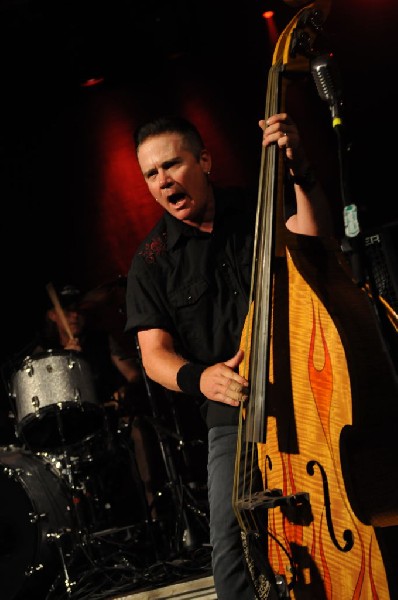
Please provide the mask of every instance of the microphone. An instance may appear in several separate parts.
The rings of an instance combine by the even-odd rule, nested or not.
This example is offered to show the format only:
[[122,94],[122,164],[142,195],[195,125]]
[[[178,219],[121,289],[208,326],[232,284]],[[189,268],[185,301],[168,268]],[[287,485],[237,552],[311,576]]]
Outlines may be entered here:
[[342,108],[342,86],[340,74],[332,55],[320,55],[311,61],[311,70],[319,96],[323,100],[328,102],[334,124],[341,124]]

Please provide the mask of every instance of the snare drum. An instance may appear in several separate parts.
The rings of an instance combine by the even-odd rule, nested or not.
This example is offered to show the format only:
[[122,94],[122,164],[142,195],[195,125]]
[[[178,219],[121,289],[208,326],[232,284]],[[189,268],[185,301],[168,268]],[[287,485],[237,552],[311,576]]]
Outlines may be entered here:
[[54,582],[58,574],[62,573],[62,564],[59,549],[70,552],[73,537],[75,529],[71,498],[63,481],[56,473],[51,466],[28,452],[19,449],[14,451],[0,452],[0,527],[1,531],[0,574],[0,593],[2,600],[11,600],[15,598],[45,598],[50,585]]
[[53,449],[78,442],[99,430],[103,425],[104,415],[102,407],[98,403],[90,367],[86,360],[75,351],[50,351],[26,357],[13,376],[11,383],[11,396],[14,400],[16,409],[17,433],[31,450]]

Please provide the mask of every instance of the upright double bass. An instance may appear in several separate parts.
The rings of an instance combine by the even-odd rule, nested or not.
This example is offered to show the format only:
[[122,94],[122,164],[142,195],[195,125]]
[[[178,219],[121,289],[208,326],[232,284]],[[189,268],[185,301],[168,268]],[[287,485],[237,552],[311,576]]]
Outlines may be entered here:
[[[268,598],[270,580],[280,598],[299,600],[392,600],[398,597],[398,483],[396,427],[398,412],[398,388],[397,377],[374,305],[375,299],[366,287],[355,283],[348,263],[337,241],[290,234],[284,225],[282,164],[278,147],[263,148],[260,177],[250,307],[242,337],[245,360],[240,372],[251,381],[249,400],[241,409],[233,503],[241,528],[246,558],[259,598]],[[318,0],[300,9],[282,33],[276,46],[267,86],[266,117],[284,109],[287,87],[302,74],[308,74],[312,58],[317,55],[317,39],[330,9],[330,0]],[[252,473],[258,463],[263,477],[265,490],[252,489]]]

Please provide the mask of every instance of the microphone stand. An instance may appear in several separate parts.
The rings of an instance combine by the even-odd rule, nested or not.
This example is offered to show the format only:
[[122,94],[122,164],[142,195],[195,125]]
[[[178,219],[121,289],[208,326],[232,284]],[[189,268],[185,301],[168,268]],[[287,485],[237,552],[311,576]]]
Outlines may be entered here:
[[353,281],[362,289],[368,288],[368,296],[372,303],[384,342],[389,348],[391,358],[393,350],[390,340],[388,318],[380,300],[373,272],[365,253],[364,242],[358,217],[358,209],[351,199],[347,158],[350,147],[346,140],[343,116],[342,86],[338,69],[331,55],[321,55],[312,60],[311,68],[313,76],[320,98],[328,103],[332,119],[332,125],[337,137],[337,144],[340,188],[343,207],[344,227],[345,235],[341,241],[341,249],[348,257],[351,268]]
[[348,182],[347,154],[349,148],[346,143],[342,119],[333,117],[333,125],[337,138],[339,167],[340,190],[344,208],[343,211],[345,234],[341,241],[341,250],[348,256],[354,281],[360,288],[364,285],[369,275],[365,265],[366,264],[360,225],[358,218],[358,210],[356,204],[351,201]]
[[350,197],[347,157],[349,149],[346,139],[343,118],[342,82],[339,71],[332,55],[319,55],[311,61],[311,69],[317,90],[320,98],[328,103],[332,119],[332,125],[337,137],[337,151],[338,155],[340,190],[343,207],[343,214],[345,235],[342,240],[341,245],[342,251],[348,256],[354,281],[361,287],[365,284],[367,276],[365,264],[362,239],[357,207]]

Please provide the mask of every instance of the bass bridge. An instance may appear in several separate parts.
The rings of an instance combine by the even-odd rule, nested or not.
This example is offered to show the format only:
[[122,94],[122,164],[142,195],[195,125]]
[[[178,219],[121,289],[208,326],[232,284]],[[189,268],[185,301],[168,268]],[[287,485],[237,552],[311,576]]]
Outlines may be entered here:
[[242,498],[237,500],[236,507],[241,514],[247,517],[251,516],[258,522],[258,514],[280,506],[281,511],[288,521],[293,524],[307,526],[313,521],[313,517],[311,509],[309,492],[300,492],[284,496],[281,489],[275,488],[275,489],[256,492],[251,494],[249,498]]

